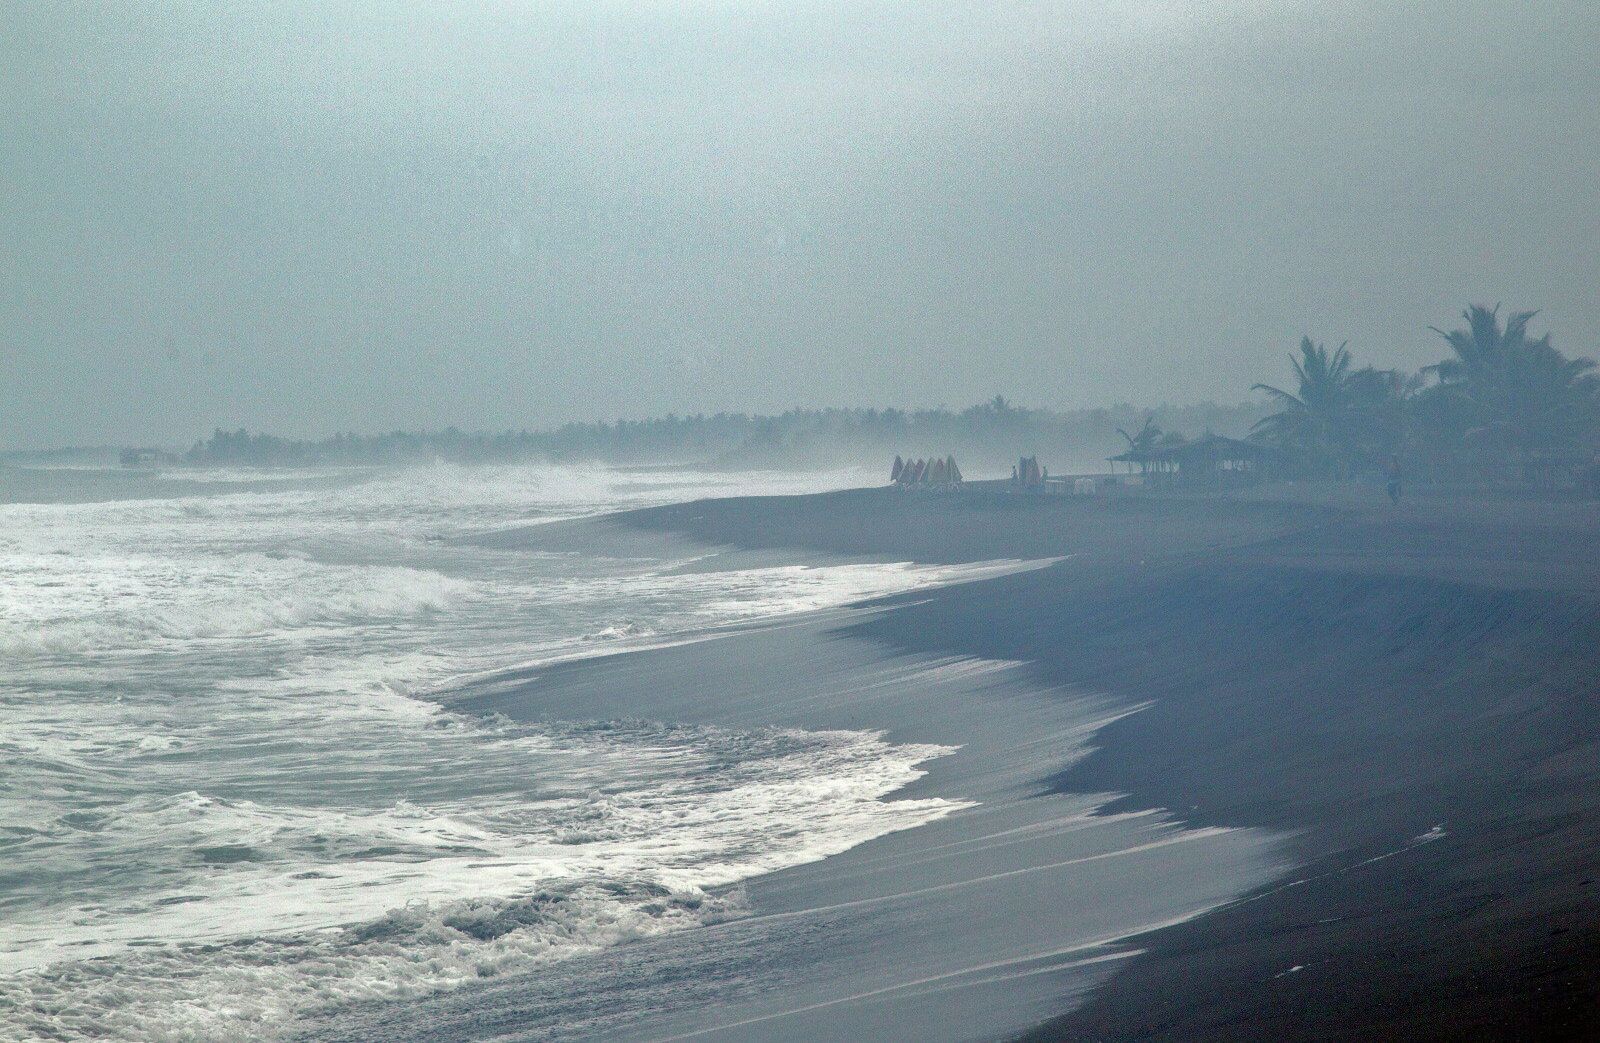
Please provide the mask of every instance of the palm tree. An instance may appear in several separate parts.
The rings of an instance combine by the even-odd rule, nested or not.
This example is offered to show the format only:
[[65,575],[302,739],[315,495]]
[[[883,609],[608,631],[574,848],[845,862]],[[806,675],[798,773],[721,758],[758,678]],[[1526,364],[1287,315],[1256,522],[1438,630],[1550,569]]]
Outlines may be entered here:
[[1255,384],[1251,390],[1265,392],[1281,407],[1279,411],[1262,418],[1253,427],[1253,434],[1284,447],[1303,450],[1318,458],[1324,465],[1333,463],[1350,396],[1348,386],[1352,358],[1345,344],[1330,354],[1324,345],[1316,344],[1306,335],[1300,343],[1300,358],[1290,357],[1298,384],[1296,393],[1267,384]]
[[1153,413],[1146,412],[1142,425],[1134,435],[1119,427],[1116,432],[1127,441],[1130,452],[1146,452],[1160,444],[1164,436],[1162,429],[1154,424]]
[[1549,333],[1533,340],[1527,330],[1537,311],[1511,313],[1502,328],[1496,307],[1470,306],[1462,313],[1467,327],[1446,332],[1434,327],[1451,349],[1454,356],[1426,369],[1439,378],[1430,413],[1440,426],[1455,428],[1468,440],[1481,446],[1525,454],[1531,450],[1570,447],[1594,428],[1600,396],[1600,380],[1591,359],[1568,359],[1552,346]]
[[1282,407],[1254,424],[1253,436],[1305,454],[1318,465],[1339,474],[1352,464],[1392,450],[1400,439],[1400,407],[1411,386],[1399,373],[1370,367],[1354,368],[1353,357],[1344,343],[1332,352],[1304,336],[1299,347],[1300,358],[1290,357],[1298,383],[1296,393],[1261,383],[1251,389],[1266,393]]

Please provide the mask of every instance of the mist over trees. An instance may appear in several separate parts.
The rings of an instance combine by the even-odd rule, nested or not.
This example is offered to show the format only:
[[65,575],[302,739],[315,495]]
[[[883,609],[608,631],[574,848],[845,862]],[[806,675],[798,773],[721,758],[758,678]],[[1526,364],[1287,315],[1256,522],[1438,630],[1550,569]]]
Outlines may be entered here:
[[1163,449],[1207,432],[1248,437],[1287,451],[1304,477],[1343,479],[1402,466],[1413,480],[1545,482],[1590,465],[1600,450],[1600,376],[1592,359],[1567,357],[1553,346],[1551,335],[1529,332],[1537,312],[1513,312],[1502,321],[1499,307],[1469,306],[1459,327],[1436,330],[1449,353],[1415,374],[1360,363],[1346,343],[1332,349],[1305,336],[1290,359],[1291,383],[1253,385],[1266,401],[1228,406],[1207,404],[1140,410],[1130,405],[1063,411],[1018,406],[1001,396],[964,409],[797,409],[771,416],[725,413],[561,426],[552,430],[487,433],[458,430],[371,435],[341,434],[316,441],[221,429],[189,450],[183,460],[204,465],[392,464],[433,460],[488,462],[527,460],[811,469],[883,465],[896,454],[958,456],[969,469],[1005,468],[1020,455],[1042,455],[1058,473],[1101,471],[1111,453]]
[[1105,457],[1123,447],[1117,430],[1149,425],[1157,431],[1245,433],[1263,412],[1257,404],[1165,406],[1147,411],[1128,405],[1062,412],[1022,407],[998,397],[962,410],[798,409],[774,416],[725,413],[591,424],[570,424],[548,431],[473,433],[454,428],[438,432],[400,432],[367,436],[343,433],[323,440],[292,440],[259,433],[219,430],[186,453],[187,462],[210,465],[380,464],[423,461],[498,462],[532,459],[640,464],[692,463],[723,467],[826,468],[856,465],[885,466],[895,453],[957,455],[967,467],[1006,467],[1021,453],[1037,453],[1065,465],[1102,469]]

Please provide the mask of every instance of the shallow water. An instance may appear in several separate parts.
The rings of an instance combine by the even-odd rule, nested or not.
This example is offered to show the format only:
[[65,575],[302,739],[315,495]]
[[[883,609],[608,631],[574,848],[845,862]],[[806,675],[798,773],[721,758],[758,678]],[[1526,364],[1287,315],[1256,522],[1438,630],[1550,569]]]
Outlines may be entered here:
[[876,731],[677,723],[581,714],[535,723],[451,712],[439,704],[445,694],[520,666],[680,640],[728,626],[960,579],[971,570],[874,563],[688,570],[694,552],[634,557],[508,550],[460,538],[520,525],[721,493],[807,491],[861,482],[858,474],[786,476],[440,466],[398,470],[29,474],[0,514],[0,1038],[260,1040],[285,1031],[298,1019],[360,1001],[432,994],[738,914],[740,899],[723,885],[848,849],[872,837],[937,819],[964,805],[942,797],[885,800],[949,747],[887,740]]
[[1192,829],[1158,809],[1106,814],[1107,794],[1058,792],[1044,782],[1090,752],[1099,728],[1141,708],[1101,694],[1053,685],[1026,663],[907,653],[882,640],[877,610],[858,607],[709,641],[563,665],[462,690],[463,705],[527,720],[558,720],[584,709],[743,729],[884,729],[893,742],[957,749],[935,760],[894,799],[948,801],[960,807],[923,824],[715,892],[741,913],[705,927],[587,953],[556,964],[401,1003],[352,1005],[306,1026],[303,1039],[321,1041],[411,1040],[420,1043],[594,1038],[759,1040],[876,1039],[944,1041],[1009,1038],[1063,1011],[1137,951],[1142,933],[1200,915],[1274,878],[1285,868],[1276,838],[1250,829]]

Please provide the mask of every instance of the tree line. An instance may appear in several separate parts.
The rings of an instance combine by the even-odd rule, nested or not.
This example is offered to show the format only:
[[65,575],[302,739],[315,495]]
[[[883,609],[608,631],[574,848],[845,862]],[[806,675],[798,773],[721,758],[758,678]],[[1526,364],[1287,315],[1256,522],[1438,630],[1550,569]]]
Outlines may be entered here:
[[1470,306],[1458,327],[1437,331],[1448,352],[1440,361],[1413,373],[1358,364],[1346,343],[1332,350],[1306,336],[1293,356],[1291,385],[1255,384],[1266,404],[1164,406],[1142,411],[1130,405],[1063,411],[1020,406],[1000,396],[964,409],[794,409],[774,416],[726,412],[631,421],[574,423],[547,430],[397,432],[304,440],[222,428],[187,451],[187,462],[208,465],[392,464],[422,461],[501,462],[535,459],[559,462],[600,461],[619,464],[692,464],[729,467],[820,468],[854,465],[884,466],[895,453],[929,447],[985,469],[1008,466],[1021,453],[1039,454],[1064,470],[1102,466],[1104,457],[1122,448],[1138,453],[1171,445],[1203,431],[1250,438],[1291,452],[1306,474],[1339,478],[1396,466],[1421,479],[1496,478],[1534,480],[1592,461],[1600,445],[1600,376],[1592,359],[1567,357],[1554,347],[1550,336],[1529,331],[1537,312],[1515,312],[1502,320],[1499,307]]
[[1129,405],[1067,411],[1027,408],[999,396],[964,409],[795,409],[775,416],[734,413],[664,417],[649,420],[572,424],[544,431],[468,432],[454,427],[435,432],[397,432],[374,435],[342,434],[319,440],[287,439],[267,434],[221,429],[193,446],[184,457],[193,464],[281,466],[390,464],[434,460],[465,462],[508,462],[533,459],[561,462],[596,461],[625,464],[690,463],[729,467],[821,468],[860,464],[885,467],[894,453],[929,446],[988,468],[1007,465],[1022,451],[1041,453],[1053,460],[1093,463],[1117,448],[1117,428],[1135,425],[1146,415],[1168,428],[1245,434],[1264,411],[1256,404],[1163,406],[1147,413]]
[[1332,351],[1305,336],[1293,361],[1294,389],[1259,383],[1252,389],[1266,394],[1276,409],[1255,423],[1251,437],[1295,453],[1309,471],[1335,477],[1405,464],[1408,471],[1441,480],[1481,477],[1536,480],[1591,465],[1600,446],[1600,381],[1593,359],[1567,357],[1553,346],[1549,332],[1535,338],[1528,329],[1537,312],[1513,312],[1502,323],[1498,306],[1471,305],[1461,314],[1463,325],[1449,330],[1434,328],[1449,349],[1446,357],[1414,374],[1357,364],[1346,344]]

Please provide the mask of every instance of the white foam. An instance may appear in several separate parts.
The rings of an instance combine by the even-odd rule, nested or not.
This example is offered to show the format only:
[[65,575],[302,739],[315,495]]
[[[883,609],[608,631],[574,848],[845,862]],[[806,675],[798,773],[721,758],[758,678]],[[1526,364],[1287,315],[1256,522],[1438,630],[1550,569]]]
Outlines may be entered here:
[[[102,1038],[183,1039],[257,1037],[305,1007],[349,999],[421,994],[477,977],[532,967],[630,937],[686,926],[729,911],[725,901],[708,900],[705,889],[831,854],[882,833],[921,824],[956,808],[945,800],[880,800],[921,774],[915,764],[944,751],[928,747],[893,747],[862,733],[723,732],[641,725],[634,729],[505,736],[503,742],[569,760],[564,793],[535,804],[504,799],[428,807],[401,803],[383,812],[301,811],[230,802],[192,792],[171,798],[131,800],[93,824],[122,859],[145,857],[151,849],[221,853],[239,861],[213,880],[84,904],[53,907],[49,915],[8,925],[3,963],[11,973],[0,986],[0,1028],[42,1032],[44,1027]],[[110,957],[117,975],[112,983],[91,957]]]
[[[438,536],[727,490],[747,479],[689,474],[624,475],[591,468],[435,468],[277,475],[271,489],[234,490],[238,475],[214,474],[217,494],[68,505],[0,505],[0,654],[12,668],[1,677],[0,854],[9,881],[0,905],[0,1038],[260,1039],[297,1012],[351,999],[429,991],[730,912],[705,890],[843,850],[866,839],[950,813],[947,801],[882,799],[914,778],[939,748],[893,745],[870,733],[725,732],[637,722],[530,728],[454,715],[426,697],[441,687],[519,664],[683,639],[728,625],[985,575],[1017,563],[945,569],[895,564],[680,573],[676,561],[618,563],[463,548]],[[833,480],[783,477],[766,490],[801,491]]]

